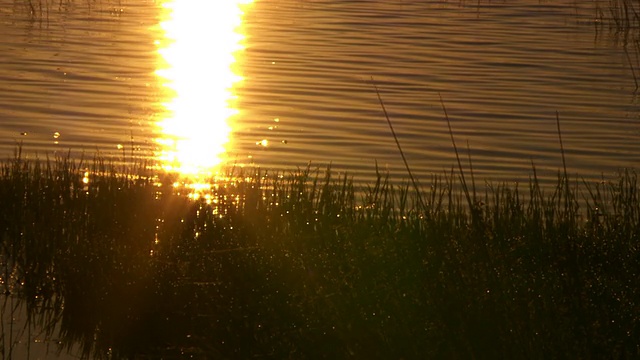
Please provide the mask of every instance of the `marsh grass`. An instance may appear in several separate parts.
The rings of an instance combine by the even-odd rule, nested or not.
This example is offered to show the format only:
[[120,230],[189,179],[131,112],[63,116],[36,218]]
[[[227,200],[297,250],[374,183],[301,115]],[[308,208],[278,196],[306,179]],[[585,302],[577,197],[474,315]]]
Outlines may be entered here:
[[619,32],[637,31],[640,27],[640,5],[636,1],[628,0],[610,0],[600,1],[601,0],[595,2],[595,7],[597,23],[601,24],[605,24],[609,27]]
[[[560,172],[555,187],[542,188],[533,167],[528,185],[487,184],[478,194],[472,186],[473,210],[454,172],[433,176],[419,201],[412,186],[394,186],[387,174],[376,172],[376,181],[361,189],[347,176],[336,178],[330,169],[323,171],[305,168],[287,174],[235,169],[230,181],[214,185],[214,198],[193,201],[175,191],[173,178],[157,179],[147,176],[143,165],[123,177],[99,158],[86,167],[65,157],[46,161],[24,159],[20,154],[2,164],[0,178],[0,244],[5,297],[20,299],[28,307],[29,324],[60,338],[63,351],[76,344],[87,358],[202,358],[491,358],[638,357],[639,315],[638,299],[640,206],[636,172],[624,171],[613,182],[589,183],[569,179]],[[83,182],[84,172],[90,172],[88,185]]]

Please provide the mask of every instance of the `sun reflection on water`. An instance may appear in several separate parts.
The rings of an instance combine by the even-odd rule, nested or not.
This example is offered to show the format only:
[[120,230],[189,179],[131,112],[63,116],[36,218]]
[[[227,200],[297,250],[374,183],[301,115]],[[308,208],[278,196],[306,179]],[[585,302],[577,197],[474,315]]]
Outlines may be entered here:
[[227,0],[223,1],[201,0],[171,0],[162,4],[163,10],[160,26],[164,38],[157,40],[159,64],[156,73],[162,81],[165,92],[162,105],[164,112],[157,124],[159,151],[157,157],[163,169],[178,173],[194,181],[213,176],[218,166],[225,161],[232,129],[231,119],[238,111],[234,106],[234,88],[242,79],[236,67],[236,59],[243,47],[242,20],[243,6],[252,0]]

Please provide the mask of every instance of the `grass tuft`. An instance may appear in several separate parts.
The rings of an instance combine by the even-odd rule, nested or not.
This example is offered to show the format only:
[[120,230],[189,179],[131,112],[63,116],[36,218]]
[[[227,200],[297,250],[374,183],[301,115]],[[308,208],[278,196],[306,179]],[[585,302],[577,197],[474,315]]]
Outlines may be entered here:
[[[4,299],[15,299],[26,306],[33,329],[45,327],[50,337],[58,337],[68,350],[75,343],[86,357],[99,358],[301,358],[408,358],[637,357],[640,320],[638,277],[640,273],[640,209],[638,176],[631,170],[620,173],[615,182],[573,182],[560,172],[555,188],[541,188],[534,165],[528,186],[487,185],[477,196],[482,212],[473,213],[468,205],[469,195],[459,191],[461,178],[452,172],[434,176],[422,205],[411,185],[394,186],[388,175],[377,171],[376,181],[361,190],[349,177],[307,167],[288,173],[235,169],[230,181],[214,184],[212,198],[194,201],[178,193],[169,174],[165,180],[148,177],[143,166],[123,176],[99,158],[84,166],[66,157],[43,161],[26,159],[17,151],[16,156],[0,165],[0,258]],[[14,341],[5,325],[2,344]],[[5,358],[11,347],[3,346]]]

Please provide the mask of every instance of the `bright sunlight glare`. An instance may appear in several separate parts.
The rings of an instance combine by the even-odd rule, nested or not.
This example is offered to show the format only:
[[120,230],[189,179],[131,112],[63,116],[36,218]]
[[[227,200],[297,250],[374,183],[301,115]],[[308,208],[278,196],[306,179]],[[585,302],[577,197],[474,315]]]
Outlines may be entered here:
[[243,37],[241,30],[243,12],[241,6],[252,0],[172,0],[163,3],[163,21],[159,24],[164,37],[157,42],[160,65],[156,71],[165,89],[163,108],[165,112],[158,124],[160,136],[156,139],[161,150],[157,156],[165,169],[189,176],[208,176],[224,160],[232,128],[230,122],[237,111],[233,106],[234,97],[233,88],[242,78],[234,69],[237,54],[242,50]]

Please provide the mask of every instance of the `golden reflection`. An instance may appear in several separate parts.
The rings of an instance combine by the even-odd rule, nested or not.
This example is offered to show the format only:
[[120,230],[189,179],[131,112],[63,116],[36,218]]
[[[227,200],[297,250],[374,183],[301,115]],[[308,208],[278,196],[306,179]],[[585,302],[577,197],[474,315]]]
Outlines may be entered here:
[[224,162],[232,128],[230,124],[231,118],[239,111],[233,107],[234,96],[233,89],[242,78],[234,67],[236,57],[243,48],[242,44],[244,37],[241,32],[242,14],[242,5],[252,2],[251,0],[168,0],[162,4],[163,12],[160,26],[164,38],[156,41],[160,62],[156,74],[160,77],[165,90],[163,107],[165,112],[158,124],[160,136],[156,139],[160,148],[158,156],[165,170],[178,172],[189,177],[201,178],[213,175],[215,168]]

